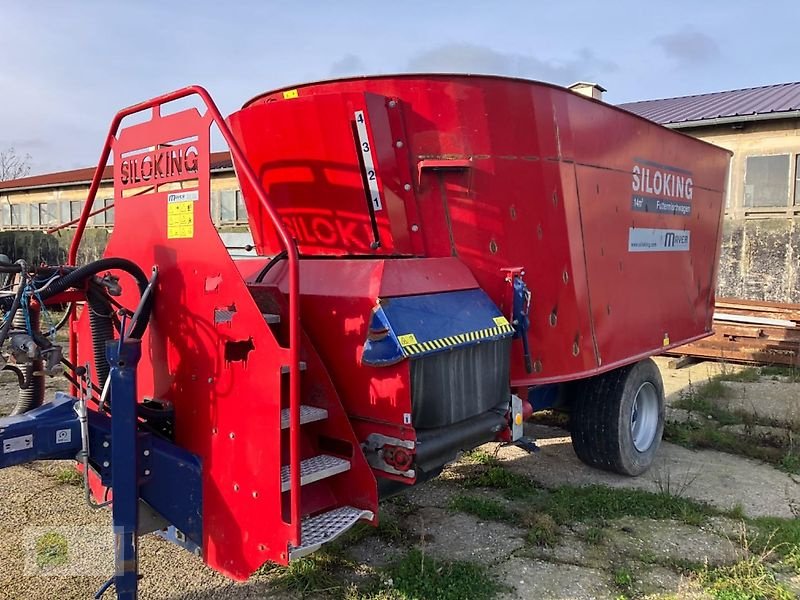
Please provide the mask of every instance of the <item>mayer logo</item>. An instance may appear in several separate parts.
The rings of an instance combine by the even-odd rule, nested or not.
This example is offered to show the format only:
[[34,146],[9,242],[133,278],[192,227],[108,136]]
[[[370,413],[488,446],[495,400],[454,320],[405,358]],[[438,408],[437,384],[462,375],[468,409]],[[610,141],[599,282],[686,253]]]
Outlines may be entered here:
[[686,230],[677,230],[646,228],[635,228],[631,227],[629,230],[629,252],[685,251],[689,251],[690,247],[690,231]]

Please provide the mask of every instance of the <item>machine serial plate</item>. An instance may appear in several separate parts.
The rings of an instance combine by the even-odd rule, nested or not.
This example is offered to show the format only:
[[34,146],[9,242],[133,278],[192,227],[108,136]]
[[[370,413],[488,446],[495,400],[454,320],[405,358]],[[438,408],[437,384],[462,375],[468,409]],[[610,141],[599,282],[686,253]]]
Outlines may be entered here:
[[33,447],[33,435],[31,434],[8,439],[3,441],[3,453],[10,453],[30,449]]

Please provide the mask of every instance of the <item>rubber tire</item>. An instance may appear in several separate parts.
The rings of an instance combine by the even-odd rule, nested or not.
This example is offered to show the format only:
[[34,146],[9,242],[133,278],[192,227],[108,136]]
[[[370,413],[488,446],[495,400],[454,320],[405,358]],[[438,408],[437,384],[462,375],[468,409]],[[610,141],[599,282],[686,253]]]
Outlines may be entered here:
[[[577,383],[573,388],[571,414],[572,445],[579,459],[589,466],[629,476],[639,476],[650,468],[660,445],[664,427],[664,394],[662,378],[654,361],[648,358],[633,365],[620,368]],[[640,453],[634,446],[630,429],[631,412],[636,393],[644,382],[650,382],[656,388],[659,404],[659,416],[656,434],[652,443],[646,451]]]

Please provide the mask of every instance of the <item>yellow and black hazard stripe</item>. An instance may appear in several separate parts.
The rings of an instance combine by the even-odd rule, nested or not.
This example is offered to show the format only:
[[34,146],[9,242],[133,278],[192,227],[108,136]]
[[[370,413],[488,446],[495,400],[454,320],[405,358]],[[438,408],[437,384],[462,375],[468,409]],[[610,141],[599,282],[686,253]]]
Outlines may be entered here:
[[[505,322],[496,326],[422,342],[418,342],[414,334],[409,334],[398,336],[402,349],[407,356],[411,356],[462,345],[481,340],[504,335],[511,334],[514,332],[513,326],[508,323],[506,319],[501,319]],[[499,317],[495,322],[500,322]]]

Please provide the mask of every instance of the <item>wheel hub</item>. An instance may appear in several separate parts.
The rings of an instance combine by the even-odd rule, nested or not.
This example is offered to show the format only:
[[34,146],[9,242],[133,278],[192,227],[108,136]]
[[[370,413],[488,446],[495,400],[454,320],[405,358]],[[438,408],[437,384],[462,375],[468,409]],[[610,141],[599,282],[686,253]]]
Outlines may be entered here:
[[634,446],[638,452],[646,452],[654,442],[658,428],[659,414],[658,392],[653,384],[645,381],[639,388],[634,399],[631,413],[630,426],[632,441]]

